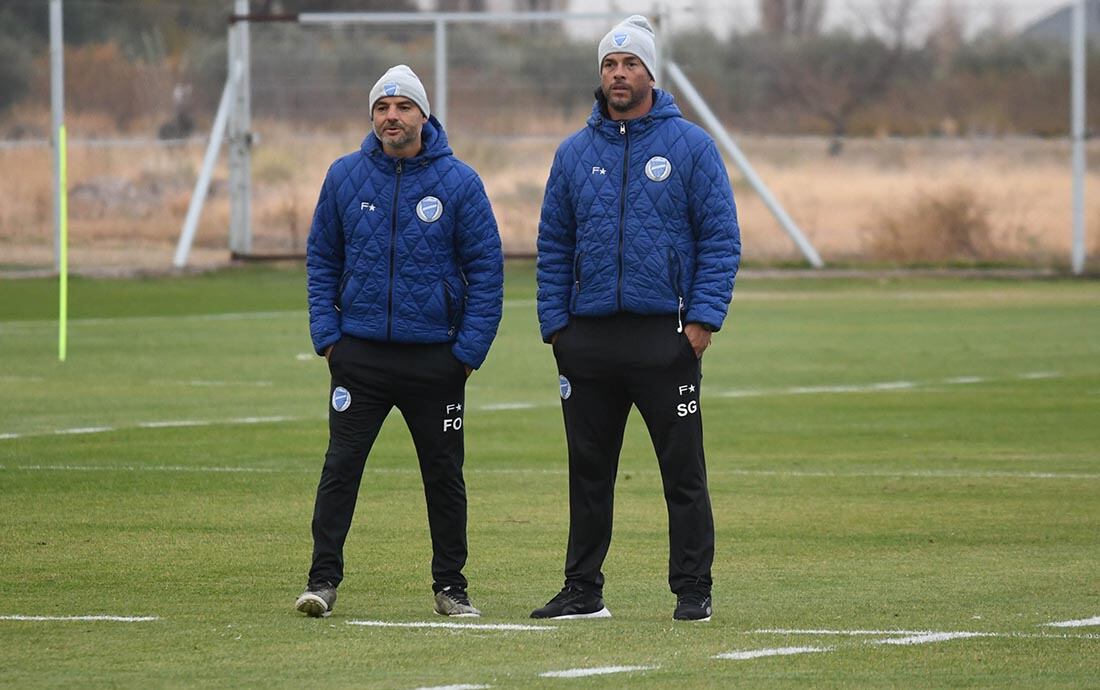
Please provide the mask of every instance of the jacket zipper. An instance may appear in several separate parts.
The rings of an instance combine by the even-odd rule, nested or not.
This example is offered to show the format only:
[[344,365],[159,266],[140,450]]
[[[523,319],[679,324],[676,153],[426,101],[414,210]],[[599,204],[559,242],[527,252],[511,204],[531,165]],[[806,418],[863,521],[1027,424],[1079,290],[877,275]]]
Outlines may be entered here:
[[387,315],[387,341],[392,340],[393,300],[395,263],[399,194],[403,165],[399,159],[396,164],[396,175],[391,224],[391,238],[390,249]]
[[582,287],[582,280],[581,263],[585,252],[578,252],[574,259],[574,292],[571,297],[570,304],[570,312],[574,309]]
[[350,271],[343,273],[337,292],[337,298],[334,307],[337,312],[341,312],[341,306],[342,296],[348,282],[349,282],[351,275]]
[[620,212],[618,254],[618,266],[617,305],[618,311],[622,311],[623,306],[622,301],[624,262],[625,224],[625,219],[629,150],[629,139],[627,131],[626,121],[621,121],[619,132],[625,139],[620,200]]
[[670,247],[668,251],[669,271],[669,276],[672,289],[676,292],[678,299],[678,308],[677,312],[678,320],[678,324],[677,333],[683,333],[683,323],[682,318],[684,310],[684,298],[680,286],[680,281],[682,268],[680,264],[678,254],[674,248]]

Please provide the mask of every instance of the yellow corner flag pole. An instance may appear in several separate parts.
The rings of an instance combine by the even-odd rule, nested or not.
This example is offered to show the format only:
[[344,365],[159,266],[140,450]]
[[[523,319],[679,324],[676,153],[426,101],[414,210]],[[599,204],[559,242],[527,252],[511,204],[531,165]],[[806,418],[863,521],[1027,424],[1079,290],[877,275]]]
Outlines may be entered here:
[[59,249],[60,253],[59,272],[59,361],[66,361],[67,341],[67,308],[68,286],[67,227],[67,155],[66,132],[65,126],[61,124],[58,130],[58,146],[60,162],[59,187],[60,201],[60,236]]

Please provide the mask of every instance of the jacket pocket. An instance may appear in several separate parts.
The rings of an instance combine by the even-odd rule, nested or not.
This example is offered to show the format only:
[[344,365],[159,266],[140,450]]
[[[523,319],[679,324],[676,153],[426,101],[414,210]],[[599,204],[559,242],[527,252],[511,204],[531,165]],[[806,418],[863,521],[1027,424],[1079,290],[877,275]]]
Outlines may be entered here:
[[683,288],[683,271],[681,258],[679,253],[674,247],[669,247],[668,252],[668,264],[669,284],[673,294],[681,303],[681,309],[683,306],[683,301],[685,297],[685,292]]
[[574,259],[573,269],[574,285],[571,293],[570,308],[570,312],[575,312],[576,302],[579,297],[582,287],[582,263],[584,252],[578,252]]
[[464,284],[461,289],[453,285],[451,281],[443,281],[447,323],[448,327],[447,334],[450,337],[455,335],[462,320],[465,308],[465,293]]
[[349,271],[344,273],[341,279],[337,293],[337,299],[335,305],[336,310],[342,312],[345,305],[345,291],[351,278],[351,272]]

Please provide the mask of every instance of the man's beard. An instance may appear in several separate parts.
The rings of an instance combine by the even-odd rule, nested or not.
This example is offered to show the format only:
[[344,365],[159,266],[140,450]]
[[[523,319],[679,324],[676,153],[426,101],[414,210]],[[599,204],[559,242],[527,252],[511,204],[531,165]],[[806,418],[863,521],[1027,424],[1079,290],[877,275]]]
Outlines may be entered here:
[[[385,122],[381,127],[377,128],[375,133],[384,144],[397,149],[403,148],[410,144],[416,137],[414,129],[399,122],[395,123]],[[396,127],[401,129],[401,133],[394,136],[386,135],[382,132],[389,127]]]
[[640,105],[646,96],[644,92],[636,91],[628,86],[629,92],[629,98],[625,101],[621,100],[622,97],[621,92],[616,93],[609,88],[604,91],[609,108],[618,112],[628,112]]

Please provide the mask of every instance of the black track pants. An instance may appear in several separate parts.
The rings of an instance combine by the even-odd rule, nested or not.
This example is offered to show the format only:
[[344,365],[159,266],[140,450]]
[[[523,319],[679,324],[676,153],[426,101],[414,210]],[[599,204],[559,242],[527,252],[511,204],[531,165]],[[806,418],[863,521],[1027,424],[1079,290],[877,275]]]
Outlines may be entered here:
[[693,586],[710,587],[714,547],[714,530],[704,459],[701,414],[699,408],[701,367],[686,336],[677,332],[677,317],[622,314],[604,318],[575,318],[559,334],[553,347],[561,380],[562,405],[568,444],[570,504],[570,526],[565,571],[566,581],[602,591],[604,577],[601,568],[609,548],[612,532],[614,486],[626,422],[631,405],[637,406],[647,426],[659,462],[669,520],[669,586],[674,593]]
[[328,582],[337,586],[344,577],[343,547],[349,530],[367,457],[388,412],[396,405],[402,414],[414,440],[423,482],[433,551],[432,570],[435,591],[449,585],[468,585],[461,571],[467,561],[467,504],[462,470],[464,451],[462,424],[466,375],[464,365],[451,354],[451,344],[418,345],[377,343],[346,336],[333,348],[329,363],[332,379],[329,404],[330,439],[316,497],[312,528],[314,547],[309,583]]

